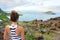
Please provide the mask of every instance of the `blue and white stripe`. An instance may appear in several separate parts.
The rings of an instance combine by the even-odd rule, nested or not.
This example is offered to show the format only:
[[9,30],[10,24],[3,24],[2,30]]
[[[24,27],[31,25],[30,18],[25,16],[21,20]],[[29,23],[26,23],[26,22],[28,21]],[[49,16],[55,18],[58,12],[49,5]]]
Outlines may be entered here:
[[15,27],[11,26],[9,27],[11,32],[10,35],[10,40],[21,40],[21,36],[18,36],[15,31],[16,31],[17,25],[13,26]]

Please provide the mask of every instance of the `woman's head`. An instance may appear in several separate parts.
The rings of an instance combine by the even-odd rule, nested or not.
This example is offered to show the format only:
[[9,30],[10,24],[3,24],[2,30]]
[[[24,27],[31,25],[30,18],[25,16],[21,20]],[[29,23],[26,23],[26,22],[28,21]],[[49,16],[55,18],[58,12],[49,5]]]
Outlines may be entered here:
[[17,22],[18,18],[19,18],[19,14],[15,11],[13,11],[15,10],[11,11],[10,18],[12,19],[9,19],[13,22]]

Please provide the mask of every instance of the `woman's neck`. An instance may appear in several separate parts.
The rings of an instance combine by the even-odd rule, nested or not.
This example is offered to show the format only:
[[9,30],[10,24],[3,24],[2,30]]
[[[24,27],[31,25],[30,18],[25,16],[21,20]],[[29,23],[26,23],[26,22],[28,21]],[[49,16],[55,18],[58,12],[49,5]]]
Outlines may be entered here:
[[12,24],[13,26],[17,24],[17,22],[12,22]]

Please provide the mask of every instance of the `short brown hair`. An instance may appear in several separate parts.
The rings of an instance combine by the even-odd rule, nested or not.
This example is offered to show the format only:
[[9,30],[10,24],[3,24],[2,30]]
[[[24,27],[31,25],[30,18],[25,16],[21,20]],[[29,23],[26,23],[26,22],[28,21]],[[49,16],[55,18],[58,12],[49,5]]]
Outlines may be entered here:
[[13,11],[15,10],[11,11],[10,17],[11,19],[10,20],[14,22],[16,22],[18,19],[19,18],[19,14],[15,11]]

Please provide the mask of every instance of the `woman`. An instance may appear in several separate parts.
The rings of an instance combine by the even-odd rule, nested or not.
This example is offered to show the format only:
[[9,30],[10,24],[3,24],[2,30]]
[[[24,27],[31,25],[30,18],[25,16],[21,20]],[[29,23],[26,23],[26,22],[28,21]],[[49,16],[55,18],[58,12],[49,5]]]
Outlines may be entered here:
[[10,15],[11,25],[7,25],[5,28],[4,36],[4,40],[24,40],[24,31],[23,27],[17,25],[18,20],[19,16],[19,15],[16,11],[12,11]]

